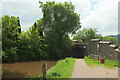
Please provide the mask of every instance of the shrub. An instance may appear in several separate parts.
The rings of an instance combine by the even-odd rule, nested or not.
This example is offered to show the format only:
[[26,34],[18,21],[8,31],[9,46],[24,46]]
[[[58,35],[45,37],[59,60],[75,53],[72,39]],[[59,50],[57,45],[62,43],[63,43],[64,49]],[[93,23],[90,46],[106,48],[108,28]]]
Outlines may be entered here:
[[7,49],[4,51],[2,51],[2,61],[5,62],[13,62],[18,60],[18,55],[17,57],[16,50],[18,49],[14,48],[9,48],[11,49]]

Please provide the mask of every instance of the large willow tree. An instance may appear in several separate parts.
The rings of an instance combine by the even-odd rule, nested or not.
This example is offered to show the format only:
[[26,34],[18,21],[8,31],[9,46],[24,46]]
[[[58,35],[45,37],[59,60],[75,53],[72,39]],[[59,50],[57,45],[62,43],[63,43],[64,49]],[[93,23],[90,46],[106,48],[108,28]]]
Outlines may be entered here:
[[48,52],[50,56],[50,57],[55,58],[64,58],[66,56],[70,56],[70,54],[69,54],[71,50],[71,41],[68,35],[71,34],[75,33],[75,31],[79,29],[80,28],[81,28],[79,20],[80,20],[80,16],[76,13],[74,12],[75,8],[74,5],[72,5],[71,1],[70,3],[66,2],[62,3],[48,2],[47,1],[44,5],[40,0],[39,4],[40,2],[40,8],[42,9],[43,17],[43,24],[44,28],[45,40],[47,41],[48,45]]

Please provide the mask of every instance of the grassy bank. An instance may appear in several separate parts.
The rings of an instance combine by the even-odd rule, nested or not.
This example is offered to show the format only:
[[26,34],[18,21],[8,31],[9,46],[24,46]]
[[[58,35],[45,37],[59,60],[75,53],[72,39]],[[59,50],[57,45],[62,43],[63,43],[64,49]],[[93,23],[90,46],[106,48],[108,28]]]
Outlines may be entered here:
[[100,63],[100,61],[92,59],[90,59],[90,57],[85,56],[84,59],[87,65],[92,68],[99,66],[105,66],[107,68],[117,68],[119,65],[120,67],[120,65],[117,61],[113,60],[106,59],[105,62],[106,63]]
[[49,78],[69,78],[72,74],[74,66],[76,59],[74,58],[66,58],[66,59],[58,61],[56,65],[57,66],[55,66],[50,70],[48,71],[47,76]]
[[[59,78],[63,78],[61,79],[65,78],[65,80],[70,78],[70,77],[72,74],[74,66],[76,59],[77,58],[66,58],[62,60],[60,60],[58,61],[56,65],[57,66],[55,66],[50,70],[47,72],[47,77],[48,79],[46,80],[53,80],[53,78],[58,80]],[[38,76],[37,76],[29,80],[41,79],[42,80],[43,77],[40,75]]]

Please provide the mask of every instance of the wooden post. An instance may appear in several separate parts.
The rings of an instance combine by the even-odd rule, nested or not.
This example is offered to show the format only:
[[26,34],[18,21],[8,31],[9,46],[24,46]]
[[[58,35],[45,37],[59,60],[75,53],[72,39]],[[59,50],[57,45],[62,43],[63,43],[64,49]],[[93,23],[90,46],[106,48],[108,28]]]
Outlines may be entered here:
[[46,80],[46,65],[48,64],[44,64],[43,67],[43,80]]

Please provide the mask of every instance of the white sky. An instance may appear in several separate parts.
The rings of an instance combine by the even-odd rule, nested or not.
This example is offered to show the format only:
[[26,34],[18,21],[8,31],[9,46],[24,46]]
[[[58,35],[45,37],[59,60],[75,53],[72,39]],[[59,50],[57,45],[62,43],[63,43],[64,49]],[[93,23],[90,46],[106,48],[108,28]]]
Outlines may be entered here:
[[[81,20],[80,21],[82,26],[81,31],[84,28],[97,28],[98,32],[104,36],[107,35],[113,35],[118,33],[118,1],[120,0],[54,0],[55,2],[59,2],[70,1],[75,5],[75,12],[79,13],[81,16],[80,15]],[[26,28],[30,27],[34,22],[42,17],[42,12],[40,8],[39,7],[39,0],[8,0],[1,0],[2,6],[2,15],[6,15],[5,14],[12,16],[19,16],[20,18],[22,29],[22,30],[26,31]],[[40,0],[44,2],[47,1],[51,1],[53,0]],[[1,8],[1,3],[0,6]]]

